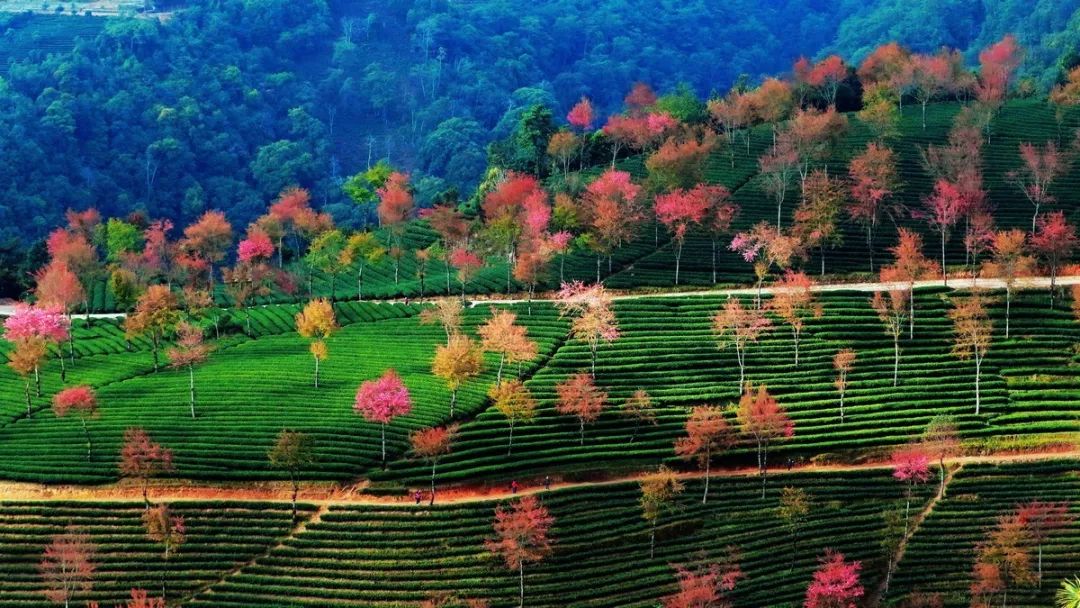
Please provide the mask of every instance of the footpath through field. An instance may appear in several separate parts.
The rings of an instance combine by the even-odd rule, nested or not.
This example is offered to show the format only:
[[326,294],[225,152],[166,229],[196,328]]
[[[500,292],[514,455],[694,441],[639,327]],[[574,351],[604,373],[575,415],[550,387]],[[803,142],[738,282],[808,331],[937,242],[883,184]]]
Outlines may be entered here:
[[[291,486],[285,482],[262,483],[253,482],[248,484],[210,485],[167,483],[158,483],[150,486],[150,501],[157,503],[169,503],[183,501],[234,501],[291,502]],[[0,482],[0,501],[43,501],[142,502],[142,488],[139,484],[124,483],[96,486],[49,485],[18,482]],[[365,483],[344,487],[334,484],[304,484],[298,495],[298,502],[320,506],[355,505],[406,505],[414,503],[411,495],[378,496],[364,493]],[[437,504],[454,504],[493,501],[548,491],[539,480],[530,479],[521,484],[517,492],[513,494],[507,486],[475,486],[463,485],[437,489]],[[1060,451],[954,457],[945,460],[947,465],[1004,464],[1045,460],[1080,460],[1080,448],[1074,445],[1061,447]],[[879,469],[888,470],[889,463],[876,461],[857,464],[810,464],[792,467],[790,473],[831,473]],[[633,474],[589,481],[552,480],[549,490],[609,486],[641,481],[649,472],[638,472]],[[757,467],[746,468],[713,470],[711,476],[715,478],[758,475]],[[704,472],[678,472],[678,478],[689,480],[704,478]],[[784,468],[773,468],[771,474],[786,472]],[[426,491],[421,505],[427,505]]]
[[[691,290],[684,291],[670,290],[651,292],[612,292],[612,300],[634,300],[658,298],[699,297],[734,295],[756,295],[759,291],[756,287],[740,287],[738,288]],[[953,277],[947,284],[941,279],[915,281],[914,288],[937,287],[947,287],[953,289],[1005,289],[1005,283],[1002,279]],[[870,292],[906,288],[907,283],[873,282],[852,283],[825,283],[812,285],[811,292],[853,291]],[[523,304],[531,301],[522,296],[508,298],[492,296],[473,295],[468,298],[471,308],[480,305],[500,305]],[[1048,289],[1051,282],[1050,277],[1028,277],[1016,279],[1014,290]],[[75,318],[109,319],[126,317],[126,312],[77,314]],[[1057,286],[1068,286],[1080,284],[1080,275],[1056,277]],[[10,301],[0,301],[0,317],[9,316],[15,312],[15,303]],[[762,295],[770,295],[784,292],[783,288],[764,286],[759,290]],[[550,292],[532,299],[532,303],[553,302],[554,298]],[[370,302],[405,303],[403,298],[365,300]]]

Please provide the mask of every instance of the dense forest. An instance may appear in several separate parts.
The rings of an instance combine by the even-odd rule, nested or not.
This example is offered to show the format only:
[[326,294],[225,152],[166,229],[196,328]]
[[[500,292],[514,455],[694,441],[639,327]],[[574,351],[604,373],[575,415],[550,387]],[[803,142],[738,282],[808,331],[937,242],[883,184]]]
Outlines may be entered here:
[[[71,208],[97,207],[105,216],[124,216],[134,211],[184,224],[210,209],[222,209],[237,226],[250,222],[286,186],[298,184],[312,191],[313,202],[346,226],[363,226],[376,218],[364,177],[349,179],[381,159],[410,172],[419,204],[471,194],[489,161],[488,143],[514,134],[531,107],[547,106],[556,124],[580,97],[588,96],[601,116],[618,110],[628,87],[640,79],[660,91],[678,91],[671,103],[705,97],[788,70],[797,56],[819,57],[834,51],[856,62],[882,41],[894,39],[916,51],[931,51],[944,44],[959,49],[970,63],[985,44],[1012,30],[1028,51],[1022,71],[1040,91],[1059,80],[1076,47],[1080,2],[948,1],[916,3],[790,0],[767,2],[651,2],[627,10],[623,0],[541,2],[423,0],[393,3],[310,0],[227,0],[194,4],[163,19],[9,15],[0,17],[0,75],[0,239],[9,269]],[[670,31],[693,31],[697,35],[671,40]],[[61,44],[66,27],[74,41],[67,49]],[[25,267],[41,262],[40,246]]]

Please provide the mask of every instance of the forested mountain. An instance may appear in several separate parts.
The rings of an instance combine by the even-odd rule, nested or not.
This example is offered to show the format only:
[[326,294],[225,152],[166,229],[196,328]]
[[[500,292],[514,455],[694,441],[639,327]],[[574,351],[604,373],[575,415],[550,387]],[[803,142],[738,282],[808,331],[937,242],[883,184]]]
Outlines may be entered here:
[[[793,58],[836,52],[855,62],[882,41],[895,40],[924,52],[945,44],[960,49],[971,63],[978,49],[1010,30],[1029,51],[1024,71],[1045,87],[1060,76],[1060,61],[1076,49],[1080,2],[960,1],[880,2],[803,0],[627,3],[623,0],[541,2],[420,0],[409,2],[298,0],[223,0],[193,4],[162,19],[8,15],[0,19],[0,74],[0,234],[7,249],[25,249],[59,222],[65,209],[95,206],[110,217],[138,210],[183,225],[209,209],[221,209],[240,227],[251,221],[282,188],[293,183],[311,189],[314,201],[346,225],[364,224],[375,216],[342,191],[345,180],[381,157],[411,172],[420,205],[452,187],[467,197],[487,165],[487,144],[512,132],[524,111],[538,103],[551,107],[557,123],[582,95],[591,98],[600,116],[618,109],[629,86],[640,79],[665,92],[683,83],[699,98],[724,92],[741,79],[750,83],[790,69]],[[64,26],[79,37],[69,50],[62,43]]]

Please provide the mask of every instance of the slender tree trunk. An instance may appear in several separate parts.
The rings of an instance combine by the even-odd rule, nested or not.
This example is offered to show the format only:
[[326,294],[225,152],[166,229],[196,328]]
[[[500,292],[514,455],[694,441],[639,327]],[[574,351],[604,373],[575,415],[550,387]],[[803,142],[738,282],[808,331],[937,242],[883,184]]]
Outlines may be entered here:
[[190,412],[193,420],[196,416],[195,411],[196,395],[194,377],[194,370],[193,365],[188,364],[189,374],[189,386],[190,408]]
[[524,582],[523,565],[523,561],[519,561],[519,608],[524,608]]
[[705,476],[704,491],[702,500],[702,504],[706,504],[709,491],[709,487],[711,467],[711,450],[707,449],[705,463]]
[[682,247],[681,245],[676,245],[675,256],[675,273],[674,284],[678,286],[679,282],[680,264]]
[[36,397],[40,398],[42,394],[41,387],[40,374],[39,367],[35,364],[34,371],[34,379],[35,385]]
[[500,354],[499,366],[497,373],[497,386],[501,384],[501,379],[503,371],[506,353],[504,352]]
[[913,333],[915,313],[914,304],[914,286],[913,282],[909,286],[909,340],[913,339]]
[[358,272],[358,301],[363,301],[363,266],[361,266]]
[[508,445],[507,456],[509,456],[512,452],[514,424],[515,422],[514,418],[509,418],[509,432]]
[[456,402],[457,389],[456,388],[452,390],[452,395],[450,405],[450,417],[452,418],[454,417]]
[[794,342],[794,365],[798,369],[799,361],[800,333],[794,326],[792,330]]
[[317,357],[313,357],[314,361],[314,387],[317,388],[319,387],[319,358]]
[[151,504],[148,498],[148,485],[149,477],[143,477],[142,493],[144,500],[144,510],[149,510]]
[[585,423],[584,418],[579,418],[579,445],[583,446],[584,442],[584,431]]
[[81,417],[82,427],[83,429],[87,447],[87,459],[88,463],[91,459],[92,451],[92,446],[90,434],[89,435],[86,419],[85,417]]
[[939,452],[939,495],[944,496],[945,486],[945,471],[944,454]]
[[30,386],[30,379],[28,374],[25,378],[24,387],[24,392],[27,409],[27,417],[30,417],[32,414],[32,406]]
[[715,238],[712,241],[712,283],[715,285],[717,282],[717,242]]
[[900,355],[899,343],[899,339],[897,335],[894,335],[894,366],[893,385],[895,388],[898,384],[898,367]]
[[768,443],[768,439],[765,439],[763,447],[761,476],[762,478],[762,499],[766,498],[767,472],[767,463]]
[[58,359],[61,365],[61,379],[62,383],[66,383],[66,364],[64,354],[63,356],[62,346],[58,345],[57,350]]
[[596,259],[596,283],[599,285],[600,281],[601,256],[598,255]]
[[982,357],[976,353],[974,358],[975,358],[976,375],[975,378],[975,402],[976,406],[975,411],[976,415],[979,415],[981,407],[981,396],[980,392],[981,370]]
[[948,286],[947,279],[948,281],[947,275],[945,253],[945,242],[946,242],[944,229],[941,234],[941,267],[944,286]]
[[381,424],[381,455],[383,468],[385,469],[387,460],[386,457],[386,423]]
[[1011,292],[1011,288],[1006,284],[1006,308],[1005,331],[1005,338],[1008,339],[1010,335],[1010,324]]
[[654,517],[651,522],[650,537],[650,548],[649,555],[652,560],[655,556],[655,542],[657,521]]
[[740,374],[739,381],[739,391],[742,392],[745,382],[745,354],[742,347],[736,345],[737,362],[738,362]]

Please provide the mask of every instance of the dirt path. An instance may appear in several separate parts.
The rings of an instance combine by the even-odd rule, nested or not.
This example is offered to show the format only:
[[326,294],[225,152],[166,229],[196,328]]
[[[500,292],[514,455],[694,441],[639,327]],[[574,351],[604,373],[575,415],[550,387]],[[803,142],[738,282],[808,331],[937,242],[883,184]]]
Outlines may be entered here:
[[[638,292],[612,293],[613,300],[634,300],[660,298],[699,297],[733,295],[756,295],[759,291],[752,286],[739,288],[695,290],[687,291]],[[915,288],[946,286],[953,289],[969,289],[973,286],[982,289],[1005,289],[1004,281],[997,279],[978,278],[974,282],[969,278],[956,277],[951,280],[947,286],[941,279],[916,281]],[[875,282],[841,283],[816,284],[810,288],[814,292],[826,292],[845,291],[870,292],[906,287],[906,284]],[[507,305],[529,303],[526,297],[511,298],[474,296],[469,299],[469,307],[480,305]],[[1014,290],[1047,289],[1050,284],[1050,277],[1028,277],[1017,280]],[[1080,275],[1057,277],[1056,284],[1063,287],[1080,283]],[[94,319],[113,319],[126,317],[126,313],[95,313],[88,316]],[[0,307],[0,317],[12,315],[15,309],[14,302],[1,302]],[[554,302],[553,294],[547,293],[531,299],[535,303]],[[396,304],[405,302],[401,297],[383,300],[369,299],[365,302]],[[762,295],[771,295],[782,290],[766,286],[761,289]],[[86,314],[77,314],[74,318],[87,318]],[[408,299],[415,303],[416,299]]]
[[[291,488],[287,482],[213,485],[173,482],[166,484],[151,485],[150,497],[152,501],[166,503],[197,500],[290,502]],[[141,486],[125,482],[101,486],[55,486],[16,482],[0,482],[0,501],[52,501],[142,502]],[[343,487],[336,484],[309,484],[302,487],[299,497],[300,502],[321,507],[343,505],[409,505],[414,503],[409,495],[381,496],[363,493],[367,486],[362,483],[351,487]],[[529,482],[523,485],[515,495],[505,486],[462,486],[439,488],[437,504],[454,504],[500,500],[523,495],[536,494],[547,491],[541,482]],[[1029,453],[958,457],[945,460],[947,464],[959,466],[974,464],[1004,464],[1045,460],[1080,459],[1080,450],[1073,446],[1056,452]],[[611,486],[639,481],[648,473],[638,473],[591,481],[552,481],[550,490]],[[822,473],[885,469],[890,466],[885,462],[869,462],[858,464],[794,466],[791,473]],[[716,478],[753,476],[759,474],[756,466],[724,470],[714,470],[711,475]],[[678,473],[681,479],[700,479],[704,475],[699,472]],[[772,471],[782,473],[783,469],[777,468]]]
[[[936,506],[943,498],[949,486],[956,474],[965,466],[961,463],[948,468],[943,483],[939,484],[938,490],[911,521],[909,526],[899,543],[891,561],[893,571],[901,564],[910,540],[915,536],[922,524],[931,513]],[[885,576],[866,597],[866,605],[870,607],[878,607],[886,596],[893,572],[887,572]]]
[[[680,291],[613,293],[612,300],[635,300],[656,298],[717,296],[732,295],[756,295],[759,291],[753,287]],[[971,278],[956,277],[950,279],[947,285],[940,279],[916,281],[914,285],[918,288],[933,287],[947,287],[953,289],[970,289],[974,286],[981,289],[1005,289],[1005,282],[999,279],[978,278],[973,282]],[[856,283],[833,283],[817,284],[811,287],[812,292],[852,291],[865,292],[883,291],[892,288],[906,288],[906,284],[881,282],[860,282]],[[1048,289],[1051,281],[1049,277],[1029,277],[1017,279],[1013,290]],[[526,303],[528,299],[518,298],[486,298],[480,297],[469,300],[472,307],[481,304],[504,305]],[[1056,277],[1057,286],[1068,286],[1080,283],[1080,275]],[[552,294],[542,294],[542,297],[533,298],[532,302],[554,302]],[[762,295],[771,295],[782,290],[766,286],[761,289]]]

